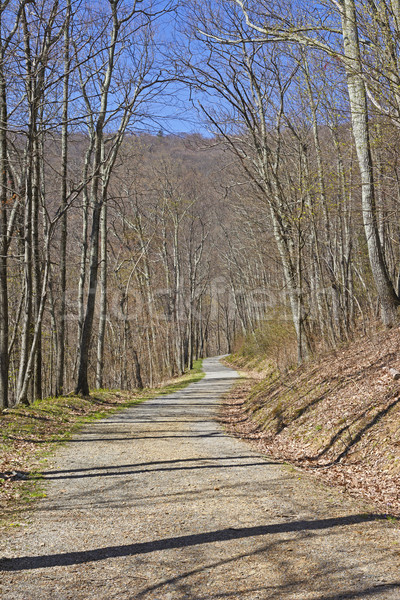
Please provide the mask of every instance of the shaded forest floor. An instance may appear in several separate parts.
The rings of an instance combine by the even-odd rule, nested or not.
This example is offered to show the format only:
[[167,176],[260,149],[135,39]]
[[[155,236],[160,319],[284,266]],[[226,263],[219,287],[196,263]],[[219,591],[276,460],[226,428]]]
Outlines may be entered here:
[[38,401],[27,407],[21,406],[7,409],[0,413],[0,525],[9,524],[15,513],[36,499],[46,495],[40,484],[42,476],[41,471],[46,468],[48,458],[59,444],[68,440],[87,422],[106,417],[116,412],[160,395],[170,394],[202,378],[204,374],[201,370],[201,361],[196,361],[193,370],[181,376],[166,382],[158,387],[141,391],[95,390],[89,398],[71,395],[55,398],[48,398]]
[[379,331],[329,353],[310,363],[280,375],[267,360],[256,359],[250,360],[243,356],[233,355],[229,358],[229,364],[241,370],[246,376],[226,396],[221,415],[221,420],[229,432],[252,442],[258,450],[287,461],[314,474],[328,483],[341,486],[352,494],[370,501],[388,514],[400,516],[400,381],[394,380],[387,368],[400,369],[400,329]]

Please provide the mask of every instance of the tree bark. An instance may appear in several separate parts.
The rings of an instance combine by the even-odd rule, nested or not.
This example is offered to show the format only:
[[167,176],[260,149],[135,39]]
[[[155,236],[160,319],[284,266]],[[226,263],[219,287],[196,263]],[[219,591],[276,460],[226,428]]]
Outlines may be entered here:
[[103,388],[104,351],[107,311],[107,204],[104,198],[101,213],[101,221],[100,228],[101,232],[100,255],[100,303],[99,326],[97,346],[96,381],[96,388]]
[[7,262],[7,191],[7,110],[6,85],[4,77],[4,72],[3,57],[1,57],[0,70],[0,183],[0,409],[7,407],[9,403],[8,396],[9,386],[8,382],[9,366],[9,355],[8,351],[9,335],[8,308],[8,286],[7,279],[8,275]]
[[60,244],[60,299],[58,315],[58,334],[57,357],[56,390],[56,396],[63,395],[64,387],[65,361],[66,301],[66,279],[67,264],[66,260],[67,242],[67,186],[68,164],[68,123],[69,101],[69,80],[71,64],[70,55],[70,24],[71,4],[70,0],[68,0],[64,37],[64,70],[63,93],[62,125],[61,144],[61,188],[60,193],[61,197],[60,208],[63,213],[61,219]]
[[362,70],[354,0],[344,0],[342,15],[342,21],[344,52],[347,59],[346,65],[348,90],[351,109],[352,126],[361,178],[362,210],[364,227],[372,273],[380,301],[382,322],[388,326],[393,326],[397,319],[397,308],[400,302],[389,276],[385,262],[379,235],[376,210],[373,164],[371,152],[369,123],[366,90],[362,74]]
[[85,396],[89,395],[88,371],[89,357],[89,353],[94,316],[95,302],[98,280],[99,233],[101,209],[101,203],[96,201],[93,209],[91,233],[90,239],[91,245],[89,280],[89,285],[85,316],[82,329],[82,335],[79,350],[79,360],[78,377],[75,392]]

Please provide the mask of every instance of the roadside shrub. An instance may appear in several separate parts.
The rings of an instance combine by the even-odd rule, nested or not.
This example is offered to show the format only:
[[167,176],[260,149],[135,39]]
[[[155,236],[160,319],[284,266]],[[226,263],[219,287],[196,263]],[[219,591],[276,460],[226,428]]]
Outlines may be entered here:
[[274,318],[263,321],[255,331],[251,334],[236,339],[235,346],[235,356],[244,359],[246,363],[266,361],[274,363],[279,370],[287,370],[296,364],[297,357],[296,338],[294,327],[292,322],[279,316]]

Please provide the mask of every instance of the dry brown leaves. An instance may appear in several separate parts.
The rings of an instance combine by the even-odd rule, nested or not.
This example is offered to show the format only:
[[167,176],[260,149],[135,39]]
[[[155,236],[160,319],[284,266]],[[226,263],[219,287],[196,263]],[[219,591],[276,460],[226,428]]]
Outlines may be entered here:
[[333,485],[343,486],[350,493],[372,501],[387,513],[400,516],[400,382],[393,380],[385,367],[400,369],[400,329],[380,331],[371,336],[359,339],[347,347],[325,355],[318,360],[281,377],[278,382],[261,384],[252,379],[240,383],[225,400],[221,415],[221,419],[228,431],[252,442],[258,450],[294,464]]

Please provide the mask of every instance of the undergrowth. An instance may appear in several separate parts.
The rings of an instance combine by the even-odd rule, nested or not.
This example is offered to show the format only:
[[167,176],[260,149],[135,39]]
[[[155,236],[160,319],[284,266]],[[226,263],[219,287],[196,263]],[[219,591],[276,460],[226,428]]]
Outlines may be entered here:
[[296,364],[297,358],[296,336],[292,322],[278,315],[276,318],[267,320],[261,323],[259,327],[252,333],[237,339],[233,353],[228,357],[227,361],[236,367],[264,374],[271,371],[287,371]]

